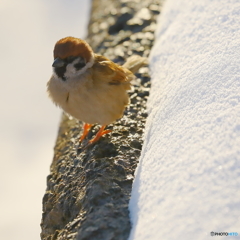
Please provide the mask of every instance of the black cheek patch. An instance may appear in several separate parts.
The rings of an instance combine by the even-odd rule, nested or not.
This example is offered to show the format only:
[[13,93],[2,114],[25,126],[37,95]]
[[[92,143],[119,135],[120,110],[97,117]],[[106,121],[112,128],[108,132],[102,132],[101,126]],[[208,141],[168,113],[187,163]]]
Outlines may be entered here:
[[86,66],[87,65],[83,62],[79,62],[79,63],[74,64],[74,67],[78,70],[79,70]]

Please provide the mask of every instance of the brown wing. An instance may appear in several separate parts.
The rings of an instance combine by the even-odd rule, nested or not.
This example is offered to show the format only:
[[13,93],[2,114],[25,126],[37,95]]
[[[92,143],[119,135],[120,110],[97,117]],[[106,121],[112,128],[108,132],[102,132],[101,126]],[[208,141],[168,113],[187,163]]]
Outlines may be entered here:
[[93,66],[94,70],[94,78],[101,78],[101,81],[104,81],[111,85],[114,85],[127,84],[129,87],[130,83],[129,83],[133,78],[134,80],[134,76],[131,71],[128,70],[128,69],[114,63],[107,58],[103,56],[95,54],[95,62]]

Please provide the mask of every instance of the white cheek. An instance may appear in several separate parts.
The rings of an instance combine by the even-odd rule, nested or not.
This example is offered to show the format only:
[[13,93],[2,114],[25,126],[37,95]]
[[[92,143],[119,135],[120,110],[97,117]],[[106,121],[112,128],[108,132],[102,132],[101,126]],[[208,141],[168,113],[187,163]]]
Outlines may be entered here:
[[75,67],[74,66],[77,62],[77,60],[73,61],[73,62],[68,64],[66,67],[66,71],[65,75],[67,78],[67,74],[71,75],[75,75],[77,71]]
[[67,78],[70,78],[78,76],[84,73],[85,73],[88,68],[92,67],[92,66],[94,62],[94,61],[92,58],[82,69],[78,70],[73,66],[77,63],[78,63],[78,60],[77,59],[71,63],[67,65],[65,74],[63,75]]

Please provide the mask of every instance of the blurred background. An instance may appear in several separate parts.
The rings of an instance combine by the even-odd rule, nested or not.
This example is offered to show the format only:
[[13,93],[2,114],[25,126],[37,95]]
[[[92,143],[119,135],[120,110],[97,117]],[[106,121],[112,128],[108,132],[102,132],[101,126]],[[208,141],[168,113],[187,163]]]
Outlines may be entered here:
[[0,107],[1,111],[0,124],[0,144],[1,148],[0,163],[0,187],[1,199],[0,210],[1,214],[0,223],[0,233],[1,239],[8,240],[30,240],[40,239],[40,227],[42,208],[42,200],[46,187],[46,180],[53,155],[53,150],[60,120],[61,112],[47,97],[46,84],[50,77],[52,70],[51,66],[53,59],[52,55],[54,44],[61,38],[68,36],[84,38],[86,34],[91,2],[90,0],[17,0],[0,0],[0,30],[1,34],[0,45],[1,60],[0,97]]

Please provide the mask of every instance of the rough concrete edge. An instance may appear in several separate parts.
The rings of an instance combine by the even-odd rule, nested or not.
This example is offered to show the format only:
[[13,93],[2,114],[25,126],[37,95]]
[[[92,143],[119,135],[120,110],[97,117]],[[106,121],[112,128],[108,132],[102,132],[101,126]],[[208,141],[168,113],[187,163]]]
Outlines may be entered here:
[[[79,148],[78,139],[81,127],[81,123],[64,115],[59,130],[54,157],[51,167],[51,172],[47,180],[47,189],[43,199],[42,235],[42,239],[127,239],[130,231],[130,223],[128,211],[128,204],[130,196],[133,177],[140,153],[145,120],[147,116],[146,111],[146,103],[150,86],[147,68],[143,68],[137,76],[137,80],[133,83],[134,89],[130,92],[131,100],[130,106],[126,109],[124,117],[109,127],[113,129],[112,134],[104,138],[95,145],[85,151]],[[155,29],[155,23],[159,10],[160,0],[148,0],[138,4],[133,1],[127,1],[93,0],[92,4],[91,17],[89,24],[89,30],[88,41],[95,51],[108,57],[121,65],[129,55],[134,54],[142,55],[147,57],[153,42],[153,33]]]

